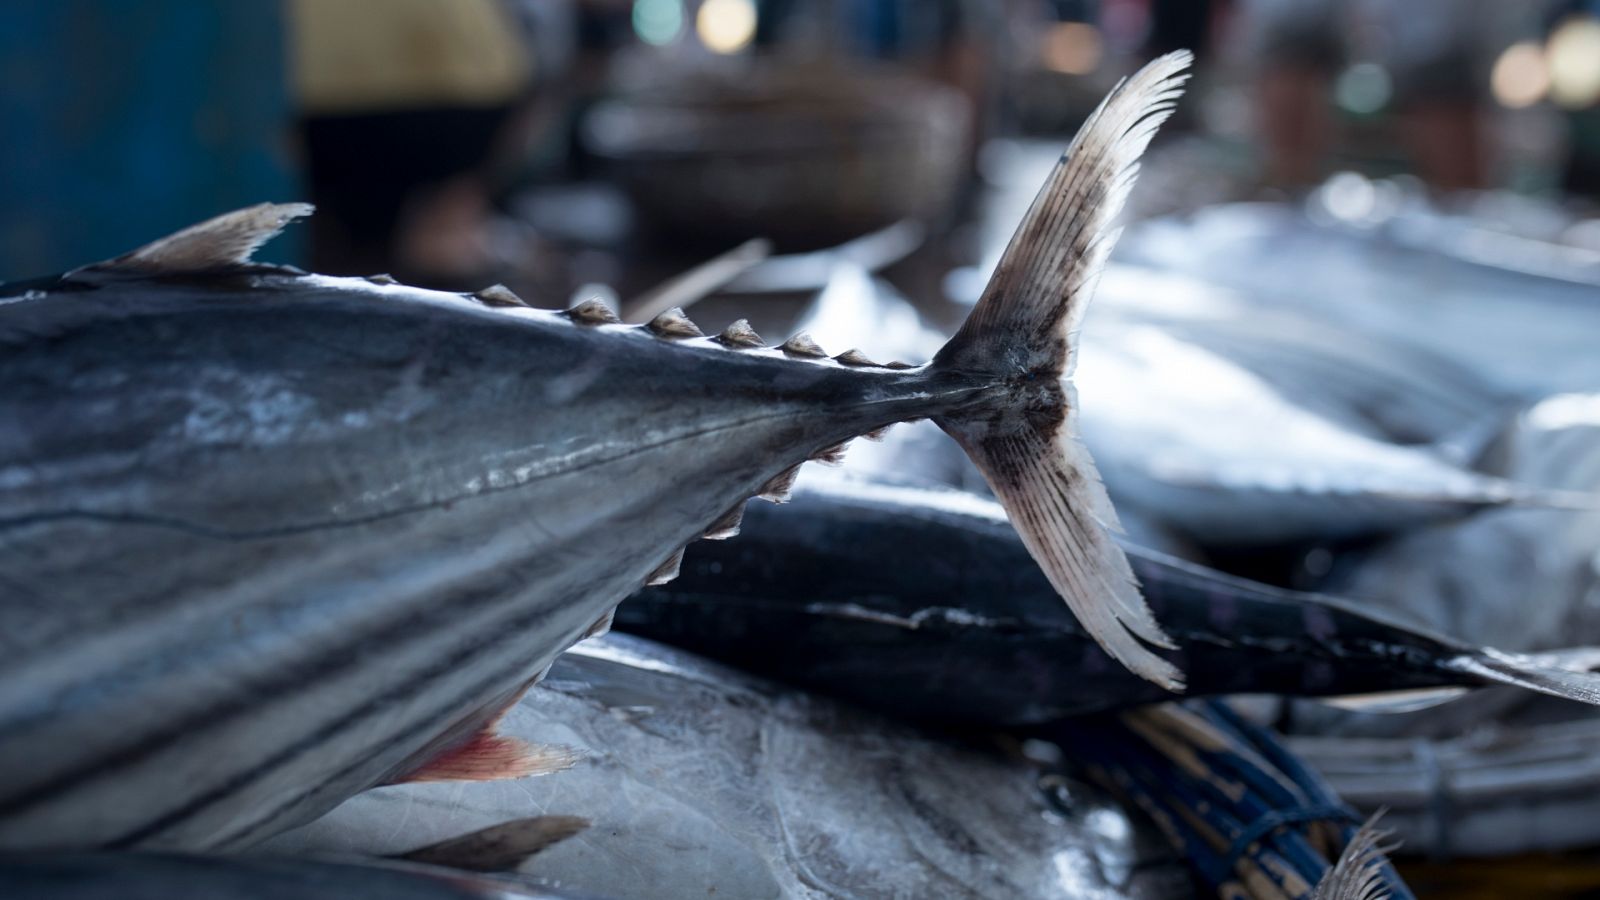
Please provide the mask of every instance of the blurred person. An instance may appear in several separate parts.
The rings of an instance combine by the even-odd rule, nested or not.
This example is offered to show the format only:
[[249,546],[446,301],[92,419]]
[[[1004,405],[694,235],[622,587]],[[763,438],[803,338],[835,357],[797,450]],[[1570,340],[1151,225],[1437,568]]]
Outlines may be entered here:
[[1355,60],[1376,63],[1383,90],[1393,94],[1382,99],[1396,114],[1402,141],[1418,175],[1433,188],[1445,192],[1482,187],[1485,180],[1485,131],[1482,111],[1487,83],[1486,39],[1499,12],[1491,0],[1238,0],[1237,7],[1246,50],[1256,67],[1255,89],[1258,124],[1265,150],[1264,178],[1273,187],[1297,188],[1314,184],[1327,174],[1327,157],[1336,136],[1335,113],[1331,100],[1335,79]]
[[1344,42],[1339,37],[1337,0],[1242,0],[1236,5],[1244,33],[1242,42],[1256,70],[1254,87],[1258,129],[1265,148],[1264,177],[1271,186],[1288,187],[1308,185],[1319,181],[1325,169],[1324,156],[1333,141],[1334,119],[1329,99],[1333,80],[1346,61]]
[[532,88],[533,56],[510,10],[498,0],[290,0],[293,67],[311,195],[320,212],[312,219],[313,265],[319,271],[350,275],[395,271],[422,282],[443,285],[481,280],[494,266],[489,230],[491,208],[486,166],[514,113]]

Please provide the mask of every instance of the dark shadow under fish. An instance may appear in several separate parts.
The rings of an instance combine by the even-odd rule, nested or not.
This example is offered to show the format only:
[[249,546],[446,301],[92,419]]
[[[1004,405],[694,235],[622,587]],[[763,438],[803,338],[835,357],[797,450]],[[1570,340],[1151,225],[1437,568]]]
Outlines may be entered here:
[[1158,59],[1113,92],[1067,151],[969,321],[928,366],[895,369],[849,351],[831,359],[804,335],[772,348],[741,322],[710,338],[677,313],[629,327],[596,300],[563,312],[527,310],[503,288],[472,297],[248,264],[250,252],[306,207],[266,205],[217,218],[107,263],[0,294],[0,847],[239,848],[305,820],[378,783],[424,778],[495,778],[542,772],[564,760],[495,734],[496,721],[568,645],[607,627],[615,604],[641,585],[673,578],[686,543],[733,533],[748,497],[783,498],[806,459],[837,460],[844,442],[896,422],[931,417],[975,458],[1059,593],[1115,657],[1144,676],[1174,687],[1182,675],[1150,647],[1167,644],[1109,531],[1117,518],[1072,427],[1071,365],[1076,333],[1143,150],[1181,92],[1187,53]]
[[[619,609],[616,627],[900,716],[989,725],[1028,723],[1170,699],[1171,694],[1115,665],[1061,606],[995,503],[958,492],[857,481],[811,480],[779,516],[752,509],[738,540],[691,548],[678,581],[642,592]],[[1177,646],[1165,656],[1185,673],[1190,694],[1262,693],[1331,696],[1506,683],[1591,704],[1600,703],[1600,676],[1563,668],[1564,658],[1521,656],[1469,645],[1393,621],[1336,598],[1273,589],[1129,546],[1127,552],[1148,600]]]

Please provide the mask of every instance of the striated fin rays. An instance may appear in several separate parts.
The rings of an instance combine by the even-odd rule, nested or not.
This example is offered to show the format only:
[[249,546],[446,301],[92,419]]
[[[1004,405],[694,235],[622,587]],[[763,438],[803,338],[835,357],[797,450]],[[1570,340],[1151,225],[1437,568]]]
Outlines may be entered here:
[[660,565],[648,575],[645,582],[646,586],[655,586],[665,584],[678,577],[684,555],[684,548],[679,548]]
[[812,359],[822,359],[827,358],[827,354],[807,333],[801,332],[794,335],[778,348],[788,355]]
[[472,736],[468,741],[443,753],[414,771],[399,779],[395,783],[446,781],[484,781],[520,778],[557,772],[570,768],[583,758],[583,754],[574,748],[552,745],[536,745],[518,738],[498,734],[493,722]]
[[1004,253],[980,301],[956,335],[934,356],[934,369],[992,373],[1009,397],[997,392],[995,405],[938,416],[934,421],[962,444],[1006,509],[1025,546],[1078,619],[1107,653],[1133,672],[1171,691],[1182,689],[1182,672],[1151,648],[1173,647],[1146,603],[1124,553],[1111,535],[1121,527],[1090,456],[1075,436],[1076,399],[1069,380],[1075,361],[1078,327],[1091,300],[1101,270],[1120,232],[1115,223],[1135,180],[1139,158],[1181,94],[1191,56],[1182,51],[1158,58],[1115,88],[1088,119],[1033,202]]
[[647,323],[646,328],[656,336],[669,339],[686,339],[703,337],[704,333],[687,316],[681,308],[674,307],[656,316]]
[[881,367],[858,349],[851,349],[834,357],[834,360],[842,365],[852,367]]
[[581,302],[567,310],[565,314],[576,324],[593,326],[602,325],[621,324],[621,320],[615,311],[603,301],[597,298],[591,298]]
[[477,292],[472,296],[487,306],[494,307],[525,307],[530,306],[524,300],[503,284],[498,283]]
[[609,633],[612,628],[617,607],[613,607],[602,615],[583,632],[578,640],[586,640],[590,638],[603,636]]
[[827,466],[841,466],[845,460],[850,441],[846,440],[824,448],[811,457],[809,461],[814,461]]
[[731,538],[739,534],[740,529],[745,510],[745,501],[741,502],[711,524],[703,535],[703,539],[710,540],[723,540]]
[[775,503],[786,503],[790,498],[800,470],[800,466],[796,465],[785,470],[772,478],[759,489],[755,495],[756,498]]
[[725,330],[712,340],[727,347],[739,349],[760,348],[765,347],[765,341],[755,332],[746,319],[739,319],[728,326]]
[[1356,831],[1338,859],[1313,889],[1309,900],[1387,900],[1391,895],[1386,883],[1383,868],[1386,863],[1385,855],[1395,848],[1381,844],[1391,833],[1377,828],[1377,820],[1382,814],[1381,810],[1370,818]]
[[162,238],[114,259],[93,265],[90,269],[135,272],[147,274],[170,274],[211,271],[249,264],[255,251],[282,231],[287,224],[315,211],[309,203],[263,203],[220,215]]

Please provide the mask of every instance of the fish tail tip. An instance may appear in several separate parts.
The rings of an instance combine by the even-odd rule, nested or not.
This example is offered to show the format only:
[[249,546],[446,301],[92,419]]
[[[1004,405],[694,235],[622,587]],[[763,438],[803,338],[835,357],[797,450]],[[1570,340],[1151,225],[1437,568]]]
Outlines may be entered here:
[[1118,233],[1117,221],[1136,176],[1138,160],[1179,95],[1191,54],[1179,51],[1156,60],[1116,87],[1086,122],[1035,199],[967,322],[934,358],[932,372],[960,373],[982,385],[985,399],[935,417],[938,424],[959,441],[984,474],[1035,560],[1092,636],[1114,658],[1138,674],[1170,690],[1182,689],[1182,674],[1149,646],[1172,647],[1144,600],[1123,550],[1111,537],[1118,519],[1088,452],[1073,436],[1076,398],[1068,378],[1073,368],[1079,326]]

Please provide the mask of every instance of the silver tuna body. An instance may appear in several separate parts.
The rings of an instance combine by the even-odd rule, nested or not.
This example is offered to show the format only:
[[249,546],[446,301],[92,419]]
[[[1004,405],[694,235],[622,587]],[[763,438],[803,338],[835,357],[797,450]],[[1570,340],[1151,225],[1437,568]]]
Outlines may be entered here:
[[[930,414],[942,396],[923,376],[658,338],[645,329],[582,324],[556,313],[483,309],[453,296],[339,280],[259,273],[234,286],[139,282],[8,303],[5,321],[25,320],[52,338],[11,345],[0,359],[0,472],[4,473],[0,558],[7,596],[0,612],[0,844],[234,846],[306,817],[375,782],[403,776],[440,736],[470,734],[613,606],[715,521],[816,451],[892,421]],[[196,747],[228,748],[226,758],[195,758]]]
[[974,458],[1057,592],[1113,658],[1150,680],[1176,688],[1182,675],[1151,648],[1169,645],[1111,533],[1117,517],[1074,430],[1070,375],[1076,335],[1142,152],[1181,92],[1187,53],[1157,60],[1112,92],[1056,166],[972,317],[926,367],[882,366],[851,350],[832,359],[804,335],[770,348],[742,322],[709,339],[678,312],[628,327],[595,300],[562,312],[528,310],[502,286],[467,297],[402,288],[389,279],[333,279],[249,264],[251,251],[307,207],[263,205],[216,218],[108,262],[0,293],[0,750],[0,847],[237,848],[317,816],[353,794],[391,780],[516,778],[550,765],[532,746],[494,733],[495,722],[576,639],[607,629],[614,605],[640,586],[673,577],[686,542],[732,534],[747,498],[782,499],[804,460],[837,461],[843,442],[900,421],[932,418]]
[[1085,790],[1070,811],[1052,804],[1039,770],[986,748],[922,734],[823,698],[805,695],[647,641],[614,635],[581,644],[559,660],[546,680],[506,716],[506,731],[581,748],[587,758],[569,771],[527,782],[393,785],[357,796],[315,822],[272,839],[251,853],[384,855],[509,819],[544,813],[581,816],[594,822],[590,829],[535,856],[521,871],[533,883],[622,900],[711,896],[758,900],[939,898],[1148,898],[1186,895],[1189,875],[1158,852],[1122,810]]

